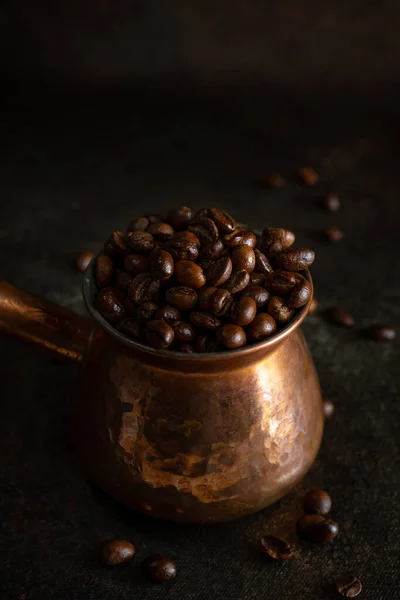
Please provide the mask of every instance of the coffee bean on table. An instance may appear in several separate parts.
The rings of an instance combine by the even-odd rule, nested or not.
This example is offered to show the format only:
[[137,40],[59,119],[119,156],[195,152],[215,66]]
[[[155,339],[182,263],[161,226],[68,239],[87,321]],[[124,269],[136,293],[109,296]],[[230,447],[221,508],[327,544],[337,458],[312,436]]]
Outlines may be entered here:
[[151,253],[149,257],[150,266],[152,275],[157,279],[164,281],[170,278],[174,271],[174,262],[173,258],[170,253],[165,250],[159,249],[154,249]]
[[250,276],[248,272],[244,270],[240,270],[233,273],[229,279],[223,283],[223,288],[229,291],[233,295],[238,293],[248,286],[250,280]]
[[192,261],[180,260],[175,263],[175,276],[179,284],[193,289],[197,289],[203,287],[206,282],[206,277],[202,269],[199,265]]
[[366,336],[370,339],[376,341],[393,341],[396,337],[396,331],[394,327],[388,325],[380,324],[375,324],[368,327],[365,331]]
[[223,324],[217,331],[216,338],[218,343],[228,349],[234,349],[242,347],[246,344],[246,334],[243,328],[237,325],[233,324]]
[[255,267],[256,260],[254,250],[247,245],[243,245],[234,249],[232,252],[232,267],[234,271],[240,270],[242,269],[248,272],[249,274],[252,273]]
[[153,581],[160,582],[167,581],[175,578],[177,572],[176,563],[173,561],[161,555],[155,555],[147,557],[141,564],[141,567],[146,577]]
[[325,417],[327,418],[331,417],[334,412],[335,408],[335,407],[332,401],[328,399],[324,399],[323,402],[323,412]]
[[152,320],[147,323],[145,332],[146,338],[150,346],[156,349],[165,349],[169,347],[172,343],[174,339],[174,329],[169,325],[163,321],[159,320]]
[[275,320],[269,314],[265,313],[258,313],[248,327],[247,332],[248,337],[251,341],[255,342],[260,341],[269,337],[275,333],[277,328]]
[[229,257],[225,257],[220,259],[215,262],[208,268],[207,273],[207,284],[210,286],[215,286],[222,285],[229,280],[232,272],[232,262]]
[[304,497],[303,502],[303,506],[305,513],[308,513],[320,515],[326,515],[330,512],[332,504],[331,499],[328,493],[322,490],[317,489],[308,491]]
[[304,248],[289,248],[275,255],[274,258],[279,268],[291,271],[298,271],[306,269],[313,263],[315,256],[314,252],[312,250]]
[[166,222],[172,226],[176,230],[185,229],[189,222],[192,218],[192,212],[190,208],[183,206],[178,207],[170,210],[167,215]]
[[298,170],[298,174],[299,178],[303,184],[310,186],[311,186],[315,185],[318,181],[319,180],[319,176],[313,168],[307,167],[303,167]]
[[175,341],[181,344],[186,344],[186,343],[194,341],[196,336],[196,330],[194,326],[189,323],[181,322],[174,326],[175,337]]
[[128,240],[124,233],[119,231],[114,231],[109,237],[106,241],[104,247],[104,251],[108,256],[113,257],[122,256],[127,255],[130,251]]
[[324,229],[324,234],[326,238],[330,241],[341,241],[344,237],[344,232],[338,228],[334,227],[329,227]]
[[113,263],[110,257],[106,255],[99,255],[96,260],[95,280],[97,287],[101,288],[109,286],[113,275],[114,268]]
[[295,549],[288,541],[282,538],[272,535],[266,535],[261,538],[259,545],[261,552],[268,554],[272,558],[276,560],[287,560],[293,557]]
[[100,547],[100,561],[103,566],[113,566],[123,564],[129,561],[134,555],[136,551],[134,545],[128,541],[114,539],[116,540],[108,540],[102,543]]
[[157,310],[154,316],[154,319],[161,320],[165,322],[169,325],[173,327],[179,324],[182,320],[182,315],[179,309],[173,306],[165,305],[165,306]]
[[273,228],[267,227],[262,232],[262,240],[261,244],[263,252],[267,254],[271,254],[279,252],[292,246],[295,240],[295,236],[293,232],[283,228]]
[[283,177],[280,173],[272,173],[267,177],[266,182],[267,187],[271,189],[277,189],[281,187],[285,184],[285,181]]
[[240,296],[241,298],[246,297],[250,297],[255,301],[257,308],[259,308],[267,304],[270,298],[270,293],[264,288],[257,286],[249,285],[241,292]]
[[138,322],[142,323],[146,323],[151,320],[155,319],[155,314],[158,310],[158,305],[151,301],[147,301],[140,303],[136,310],[136,314]]
[[147,227],[147,232],[153,236],[157,239],[163,241],[169,240],[173,236],[175,232],[173,228],[167,223],[162,222],[158,220],[157,222],[150,224],[148,228]]
[[120,290],[113,288],[104,288],[99,291],[95,301],[95,307],[106,320],[115,325],[120,320],[125,317],[126,313],[124,306],[124,297]]
[[297,532],[299,536],[311,542],[320,543],[331,542],[336,538],[339,532],[339,527],[337,522],[327,519],[321,515],[309,514],[305,514],[297,523]]
[[312,288],[310,283],[308,280],[298,273],[295,276],[296,284],[292,291],[291,291],[287,300],[287,304],[288,308],[293,309],[299,308],[305,305],[310,299],[312,295]]
[[137,304],[147,301],[157,301],[159,292],[160,285],[159,281],[154,279],[148,274],[141,274],[136,276],[128,287],[128,297],[132,300]]
[[234,302],[231,308],[230,313],[230,320],[235,324],[243,327],[248,325],[252,322],[255,317],[257,313],[257,307],[256,303],[254,299],[249,297],[241,297],[238,301]]
[[146,231],[146,230],[150,224],[150,220],[146,217],[138,217],[129,224],[127,231],[128,235],[130,232],[137,231]]
[[334,193],[329,193],[324,197],[323,202],[323,206],[327,211],[331,212],[335,212],[339,210],[340,206],[340,200],[338,196]]
[[197,302],[198,297],[196,291],[188,287],[184,286],[177,286],[171,288],[167,290],[165,298],[168,303],[174,306],[180,310],[185,311],[193,309]]
[[284,299],[277,296],[273,296],[269,301],[267,311],[275,320],[278,324],[282,325],[288,323],[292,318],[295,312],[289,308],[286,304]]
[[362,584],[360,580],[355,576],[351,574],[345,574],[340,577],[336,580],[335,585],[336,589],[341,596],[347,598],[355,598],[361,593],[362,589]]
[[155,241],[152,235],[147,231],[134,231],[128,234],[128,241],[130,247],[134,253],[145,254],[149,254],[154,249]]
[[229,291],[222,288],[216,289],[214,293],[210,296],[208,304],[209,306],[209,310],[214,316],[221,317],[227,314],[232,304],[233,300],[232,296]]
[[77,270],[83,273],[85,272],[90,263],[94,257],[93,253],[88,251],[84,251],[79,254],[76,258],[75,263]]
[[218,329],[221,325],[221,321],[215,316],[205,312],[193,311],[190,316],[191,323],[196,327],[203,329],[214,331]]
[[343,309],[339,307],[331,307],[326,313],[329,320],[338,325],[344,327],[353,327],[355,323],[354,317],[349,313]]

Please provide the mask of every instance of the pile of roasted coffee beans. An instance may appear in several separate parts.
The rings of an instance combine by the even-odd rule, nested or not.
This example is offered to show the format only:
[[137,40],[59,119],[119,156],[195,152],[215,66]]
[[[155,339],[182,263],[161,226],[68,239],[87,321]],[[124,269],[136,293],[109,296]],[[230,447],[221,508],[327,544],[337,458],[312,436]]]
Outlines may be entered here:
[[292,320],[297,310],[309,302],[312,294],[311,285],[302,273],[314,261],[314,251],[304,248],[291,248],[296,238],[292,232],[279,228],[265,228],[258,240],[253,232],[238,226],[232,216],[218,208],[204,208],[193,215],[190,208],[182,206],[169,211],[166,217],[152,214],[139,217],[130,223],[126,233],[119,231],[113,232],[105,243],[104,253],[97,257],[95,276],[98,292],[95,299],[95,306],[102,316],[119,331],[134,340],[147,344],[156,349],[168,349],[188,353],[200,353],[235,349],[267,338]]

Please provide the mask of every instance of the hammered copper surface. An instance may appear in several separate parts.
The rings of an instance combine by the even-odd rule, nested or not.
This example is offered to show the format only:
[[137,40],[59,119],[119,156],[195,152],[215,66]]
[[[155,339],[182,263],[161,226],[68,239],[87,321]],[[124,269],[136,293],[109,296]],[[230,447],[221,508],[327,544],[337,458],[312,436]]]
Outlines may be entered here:
[[0,287],[0,310],[2,329],[39,344],[70,359],[82,360],[83,342],[89,344],[80,379],[79,392],[73,406],[73,421],[76,443],[90,478],[115,498],[129,506],[159,517],[189,522],[213,522],[231,519],[257,511],[279,499],[304,476],[315,458],[322,437],[323,419],[320,388],[312,360],[298,326],[307,313],[308,305],[299,313],[300,317],[277,336],[259,344],[235,351],[208,355],[182,355],[168,351],[158,352],[131,342],[114,333],[99,319],[103,326],[90,335],[90,322],[41,299],[33,298],[4,282]]

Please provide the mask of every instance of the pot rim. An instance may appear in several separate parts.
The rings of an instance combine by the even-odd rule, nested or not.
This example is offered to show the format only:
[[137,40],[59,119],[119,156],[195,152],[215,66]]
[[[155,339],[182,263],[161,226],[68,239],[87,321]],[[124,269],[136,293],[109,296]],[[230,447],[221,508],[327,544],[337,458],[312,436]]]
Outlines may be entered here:
[[99,324],[102,329],[106,331],[121,343],[149,356],[172,359],[175,358],[188,363],[201,361],[205,362],[225,360],[230,357],[235,358],[246,357],[263,350],[267,351],[286,338],[299,327],[307,315],[309,307],[313,297],[314,291],[313,282],[309,269],[302,270],[302,273],[311,284],[312,292],[309,301],[302,307],[298,311],[294,319],[286,326],[270,337],[262,341],[255,343],[233,350],[226,350],[218,352],[204,353],[187,353],[165,349],[157,350],[139,342],[133,340],[117,330],[98,312],[93,303],[94,296],[97,290],[94,277],[96,260],[101,253],[99,253],[90,262],[84,274],[82,282],[82,292],[85,305],[92,318]]

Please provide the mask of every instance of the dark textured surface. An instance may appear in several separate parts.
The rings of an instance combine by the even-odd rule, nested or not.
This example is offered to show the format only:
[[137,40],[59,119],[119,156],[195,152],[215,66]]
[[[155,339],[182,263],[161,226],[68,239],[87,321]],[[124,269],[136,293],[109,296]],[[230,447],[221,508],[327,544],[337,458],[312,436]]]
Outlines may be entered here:
[[[252,600],[257,598],[311,600],[336,598],[332,581],[341,573],[351,571],[363,581],[365,599],[390,600],[399,598],[400,525],[399,521],[400,341],[384,345],[364,340],[360,330],[375,320],[400,325],[400,273],[397,248],[400,224],[398,166],[391,115],[397,115],[392,101],[360,109],[350,99],[323,104],[317,111],[303,109],[300,123],[294,109],[286,119],[282,103],[268,104],[268,112],[254,110],[262,99],[228,114],[222,105],[209,116],[180,106],[161,117],[156,104],[146,112],[142,107],[121,110],[121,103],[78,110],[77,106],[3,115],[3,155],[0,180],[1,208],[0,220],[1,276],[21,287],[81,311],[80,276],[68,266],[71,255],[84,249],[96,251],[112,228],[120,227],[145,210],[161,211],[172,204],[223,206],[251,226],[276,225],[295,229],[299,245],[311,245],[317,253],[313,274],[321,310],[336,302],[356,315],[356,328],[344,331],[324,321],[320,313],[308,317],[304,330],[317,365],[324,394],[335,402],[336,412],[327,423],[322,449],[315,465],[296,493],[261,513],[236,522],[206,527],[185,526],[155,521],[119,507],[86,482],[68,437],[68,408],[77,375],[73,367],[55,367],[50,360],[8,339],[0,339],[2,392],[0,502],[2,521],[0,577],[1,600],[16,600],[23,592],[27,600],[201,599]],[[281,565],[257,554],[256,543],[261,534],[293,529],[301,490],[319,486],[329,491],[333,502],[332,516],[340,523],[340,537],[331,545],[319,548],[301,542],[295,559]],[[132,564],[112,569],[99,568],[93,554],[98,542],[111,537],[128,538],[138,550]],[[178,578],[162,586],[144,581],[137,565],[149,553],[162,553],[177,561]],[[292,173],[306,163],[316,167],[323,177],[317,188],[305,189],[293,182]],[[290,183],[279,191],[265,191],[256,181],[272,170],[281,170]],[[319,208],[316,202],[323,192],[334,190],[342,197],[342,209],[332,216]],[[346,238],[337,245],[322,241],[319,230],[332,224],[345,230]],[[341,116],[340,106],[353,107]]]

